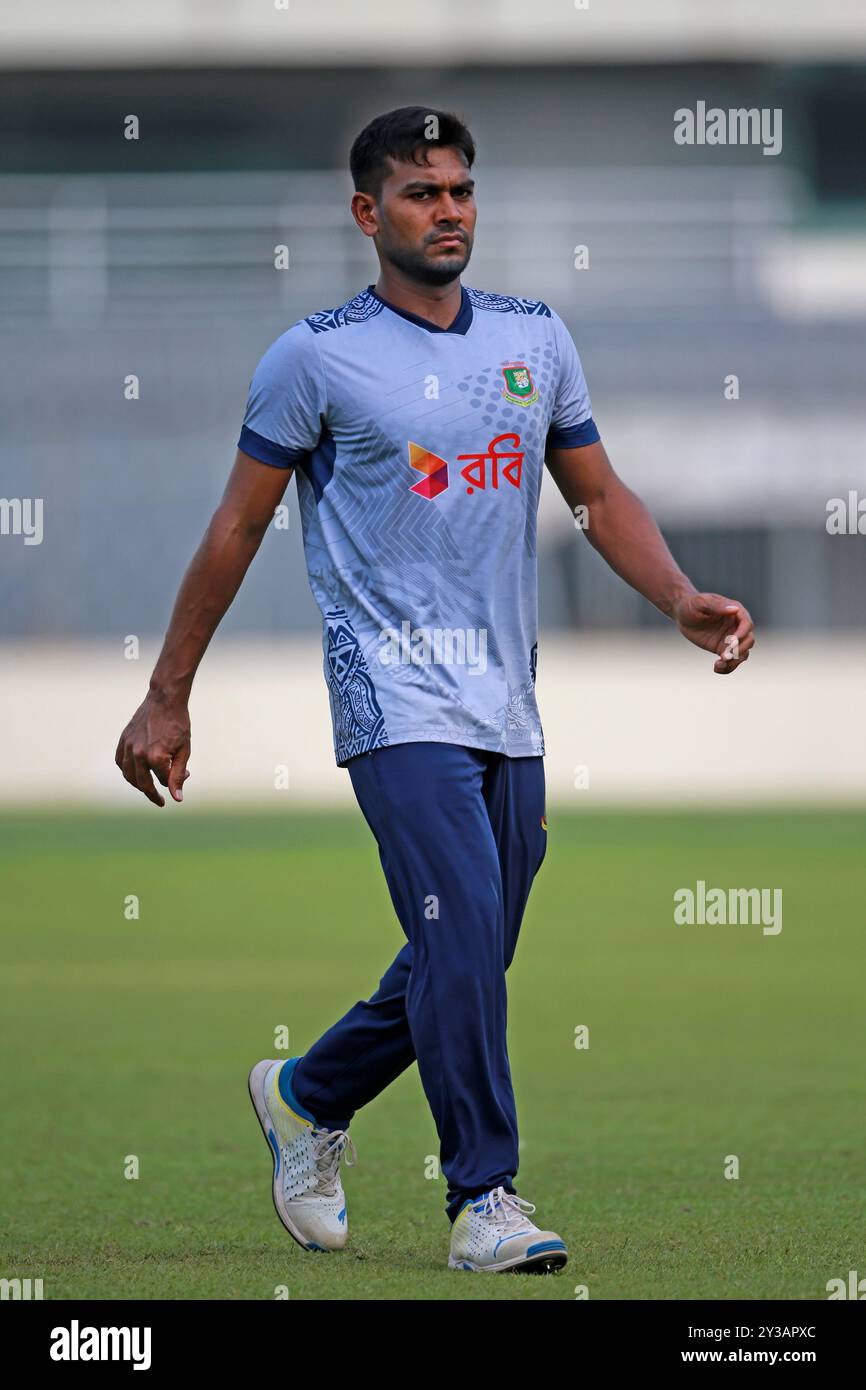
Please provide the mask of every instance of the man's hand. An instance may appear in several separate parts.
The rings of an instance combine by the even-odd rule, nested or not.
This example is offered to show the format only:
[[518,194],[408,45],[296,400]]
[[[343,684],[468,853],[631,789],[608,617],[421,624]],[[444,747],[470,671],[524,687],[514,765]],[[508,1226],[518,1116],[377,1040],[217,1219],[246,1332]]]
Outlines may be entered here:
[[171,702],[151,689],[120,737],[115,759],[125,779],[156,805],[162,807],[166,803],[154,784],[152,772],[177,802],[183,801],[182,786],[189,774],[186,767],[190,754],[190,723],[187,705],[181,701]]
[[754,644],[753,623],[750,615],[743,605],[717,594],[693,592],[676,601],[671,615],[684,636],[696,645],[712,652],[718,657],[713,669],[717,674],[728,674],[734,671],[746,660]]

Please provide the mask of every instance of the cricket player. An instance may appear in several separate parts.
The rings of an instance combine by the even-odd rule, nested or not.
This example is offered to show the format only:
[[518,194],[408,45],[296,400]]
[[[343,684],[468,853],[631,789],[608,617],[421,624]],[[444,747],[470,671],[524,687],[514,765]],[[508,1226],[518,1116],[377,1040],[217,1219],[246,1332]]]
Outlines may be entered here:
[[553,1271],[568,1259],[564,1239],[530,1220],[536,1206],[517,1193],[518,1128],[506,1041],[506,981],[529,892],[546,850],[544,741],[535,694],[537,658],[536,518],[545,462],[572,513],[584,507],[586,537],[618,574],[673,620],[685,637],[715,656],[714,671],[729,675],[749,658],[753,624],[742,604],[695,588],[677,566],[647,509],[614,473],[599,436],[577,350],[561,318],[546,303],[462,285],[475,234],[474,141],[453,114],[410,106],[377,117],[357,136],[350,154],[353,219],[379,256],[379,279],[338,307],[313,313],[288,329],[264,354],[252,379],[235,462],[224,495],[182,582],[147,696],[120,738],[116,759],[126,779],[156,805],[165,805],[151,774],[181,802],[190,751],[189,695],[196,670],[295,474],[309,581],[323,617],[323,664],[332,715],[336,763],[346,770],[370,828],[406,942],[368,1000],[357,1002],[300,1057],[260,1061],[249,1074],[250,1097],[273,1155],[273,1202],[286,1229],[306,1250],[337,1251],[346,1245],[349,1224],[340,1168],[357,1158],[348,1130],[354,1115],[415,1061],[437,1127],[451,1229],[449,1267],[472,1271]]

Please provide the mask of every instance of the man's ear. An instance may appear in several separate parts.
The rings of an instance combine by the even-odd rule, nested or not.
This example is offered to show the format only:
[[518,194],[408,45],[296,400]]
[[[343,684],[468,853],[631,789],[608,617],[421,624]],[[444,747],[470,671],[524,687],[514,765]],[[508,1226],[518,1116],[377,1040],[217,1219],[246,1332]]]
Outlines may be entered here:
[[355,192],[351,201],[351,211],[357,225],[364,234],[371,237],[377,234],[380,229],[377,201],[373,195],[361,192]]

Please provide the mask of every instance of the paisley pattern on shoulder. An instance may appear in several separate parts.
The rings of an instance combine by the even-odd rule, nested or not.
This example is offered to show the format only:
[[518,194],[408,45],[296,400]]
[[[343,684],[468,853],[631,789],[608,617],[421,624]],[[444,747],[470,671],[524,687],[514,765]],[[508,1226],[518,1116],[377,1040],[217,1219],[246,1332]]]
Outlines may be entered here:
[[386,305],[365,289],[339,307],[320,311],[309,316],[304,320],[314,332],[319,333],[345,326],[349,324],[365,322],[380,313]]
[[550,317],[551,312],[547,304],[541,301],[520,298],[477,290],[466,287],[469,296],[474,308],[504,313]]

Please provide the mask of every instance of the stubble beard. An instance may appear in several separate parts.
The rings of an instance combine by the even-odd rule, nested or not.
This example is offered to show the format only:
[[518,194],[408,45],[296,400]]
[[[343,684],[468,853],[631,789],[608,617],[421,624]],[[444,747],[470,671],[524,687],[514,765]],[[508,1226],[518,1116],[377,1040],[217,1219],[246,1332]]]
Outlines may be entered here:
[[425,256],[424,249],[389,245],[383,249],[389,261],[409,278],[417,283],[437,287],[445,285],[458,278],[463,272],[471,257],[472,247],[472,239],[468,239],[462,249],[432,261]]

